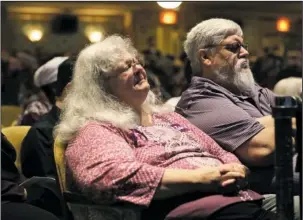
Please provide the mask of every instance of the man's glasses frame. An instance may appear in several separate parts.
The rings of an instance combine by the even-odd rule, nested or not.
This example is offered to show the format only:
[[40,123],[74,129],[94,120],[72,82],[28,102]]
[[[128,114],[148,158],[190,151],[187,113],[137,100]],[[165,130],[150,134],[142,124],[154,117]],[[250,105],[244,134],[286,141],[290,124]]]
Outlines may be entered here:
[[245,50],[248,50],[248,45],[247,43],[243,43],[235,42],[233,43],[232,43],[224,45],[213,45],[205,47],[206,48],[212,48],[220,46],[229,51],[233,53],[239,53],[242,46]]

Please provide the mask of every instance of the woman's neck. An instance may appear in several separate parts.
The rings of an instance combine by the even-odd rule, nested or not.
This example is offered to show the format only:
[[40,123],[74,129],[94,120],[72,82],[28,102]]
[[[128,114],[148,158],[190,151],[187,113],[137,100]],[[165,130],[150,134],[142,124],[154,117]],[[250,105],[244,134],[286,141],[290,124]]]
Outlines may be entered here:
[[140,122],[141,126],[146,126],[144,127],[151,126],[153,125],[152,116],[151,112],[147,110],[147,109],[142,106],[141,107],[137,112],[138,113],[140,118]]

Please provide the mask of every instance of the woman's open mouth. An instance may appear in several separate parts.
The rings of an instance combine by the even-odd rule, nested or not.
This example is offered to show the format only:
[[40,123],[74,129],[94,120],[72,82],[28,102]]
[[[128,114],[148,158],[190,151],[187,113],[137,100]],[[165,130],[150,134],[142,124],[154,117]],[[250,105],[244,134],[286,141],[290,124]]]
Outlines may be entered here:
[[134,86],[141,84],[145,79],[144,75],[139,71],[138,70],[135,74],[134,72]]

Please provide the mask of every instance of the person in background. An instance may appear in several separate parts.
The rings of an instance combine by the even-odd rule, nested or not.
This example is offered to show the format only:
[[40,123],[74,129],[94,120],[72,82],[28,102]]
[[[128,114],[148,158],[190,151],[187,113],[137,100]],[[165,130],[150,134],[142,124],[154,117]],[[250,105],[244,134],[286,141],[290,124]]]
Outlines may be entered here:
[[50,111],[55,102],[54,85],[57,79],[58,66],[69,57],[55,57],[43,65],[35,72],[34,77],[35,92],[29,97],[23,105],[23,111],[19,117],[17,125],[25,125],[32,126],[35,122],[39,120],[40,117]]
[[143,52],[143,54],[148,55],[153,55],[159,57],[161,56],[161,52],[157,49],[156,42],[155,38],[153,36],[149,36],[147,39],[146,43],[147,43],[148,48],[146,48]]
[[[251,169],[250,184],[259,193],[275,193],[274,171],[275,135],[275,127],[271,106],[273,106],[276,95],[271,91],[256,84],[250,68],[248,59],[249,53],[243,38],[243,33],[241,27],[233,21],[227,19],[217,18],[207,20],[203,21],[191,29],[187,36],[184,47],[190,61],[194,76],[188,89],[183,93],[179,102],[176,108],[176,112],[180,113],[192,123],[208,134],[211,137],[224,149],[235,154],[243,163]],[[298,173],[295,173],[295,193],[299,195],[299,178]]]
[[57,68],[55,80],[54,85],[55,90],[54,90],[56,98],[55,104],[49,112],[41,116],[39,120],[32,126],[22,142],[21,153],[21,163],[23,174],[28,178],[35,176],[49,176],[56,177],[56,172],[55,168],[53,164],[54,159],[53,154],[53,146],[54,142],[53,131],[54,126],[56,125],[59,119],[62,103],[67,89],[72,77],[73,65],[74,61],[71,59],[65,59]]
[[10,105],[19,106],[19,96],[21,84],[20,73],[21,68],[21,64],[18,59],[14,57],[6,51],[2,49],[1,58],[1,104],[4,105]]
[[275,196],[271,195],[265,198],[253,191],[247,189],[246,177],[249,171],[240,162],[235,155],[224,150],[219,146],[207,135],[178,114],[170,111],[162,104],[155,102],[155,95],[151,92],[146,73],[138,59],[138,53],[128,38],[112,35],[99,42],[91,45],[81,51],[76,62],[71,86],[64,100],[60,121],[55,130],[55,135],[66,147],[65,156],[67,172],[67,184],[70,190],[81,194],[97,204],[125,203],[144,208],[142,212],[142,219],[205,219],[259,219],[268,220],[275,219],[274,211],[275,207]]
[[32,94],[36,92],[36,88],[34,84],[33,77],[35,72],[39,66],[37,59],[32,55],[28,52],[24,51],[19,51],[21,52],[16,52],[14,56],[17,60],[19,64],[19,67],[18,72],[21,85],[20,86],[19,99],[19,103],[22,105]]
[[264,56],[257,59],[255,63],[252,68],[252,72],[257,83],[261,86],[269,89],[272,90],[275,84],[277,75],[281,71],[283,64],[283,59],[280,57],[274,54],[274,50],[278,49],[276,48],[271,49],[267,47],[265,48],[264,49]]
[[[59,66],[57,72],[56,80],[54,84],[56,100],[51,110],[47,113],[41,116],[39,120],[32,126],[22,142],[21,153],[21,165],[24,176],[28,178],[35,176],[48,177],[52,177],[57,178],[57,174],[56,167],[54,163],[54,156],[53,147],[54,143],[53,130],[59,119],[63,99],[64,99],[66,91],[72,78],[73,66],[74,61],[70,58],[63,61]],[[49,211],[59,217],[63,215],[60,203],[60,198],[51,191],[45,188],[44,191],[40,198],[34,201],[36,205]],[[69,213],[69,217],[71,218],[71,213]]]
[[279,81],[278,82],[275,86],[273,90],[274,93],[281,96],[301,96],[302,92],[302,77],[286,77],[288,78],[284,78]]
[[[278,74],[275,80],[276,84],[277,83],[281,80],[286,78],[293,77],[301,78],[302,80],[302,51],[296,50],[288,50],[286,54],[286,64],[284,68]],[[290,84],[289,86],[291,87],[292,85]]]
[[29,196],[26,189],[20,185],[25,179],[20,174],[15,164],[16,157],[16,153],[14,148],[4,135],[1,132],[1,220],[31,220],[35,219],[52,220],[60,220],[51,213],[32,205],[27,202],[27,197]]

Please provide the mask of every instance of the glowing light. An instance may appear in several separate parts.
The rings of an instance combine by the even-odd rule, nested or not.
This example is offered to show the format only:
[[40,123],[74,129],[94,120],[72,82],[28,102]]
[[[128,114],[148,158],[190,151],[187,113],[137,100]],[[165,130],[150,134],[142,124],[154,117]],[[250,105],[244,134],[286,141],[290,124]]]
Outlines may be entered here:
[[93,43],[101,41],[101,40],[103,36],[103,34],[99,31],[92,31],[94,32],[90,32],[88,37],[90,41],[91,42]]
[[160,13],[160,22],[163,24],[176,24],[177,22],[177,13],[174,11],[164,11]]
[[285,17],[282,17],[278,19],[277,22],[276,26],[278,31],[281,32],[289,32],[290,28],[290,21],[289,19]]
[[30,41],[35,42],[40,41],[43,35],[43,32],[41,30],[33,29],[32,31],[31,29],[28,33],[28,37]]
[[161,2],[157,2],[158,5],[163,8],[168,9],[174,9],[179,7],[182,3],[183,2],[175,2],[177,1],[171,2],[165,2],[159,1]]

